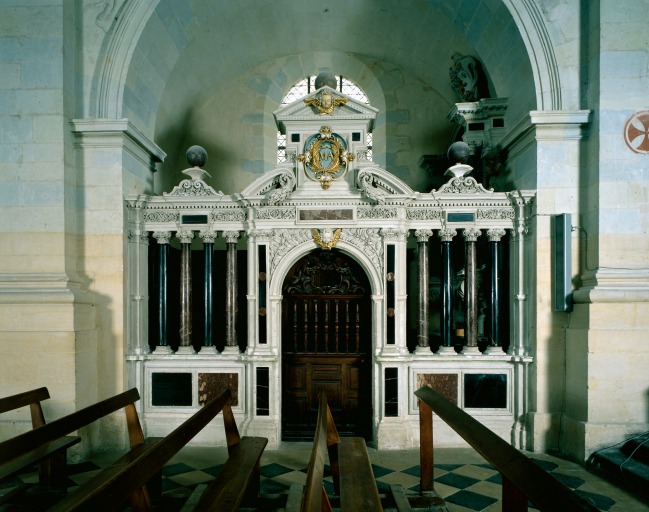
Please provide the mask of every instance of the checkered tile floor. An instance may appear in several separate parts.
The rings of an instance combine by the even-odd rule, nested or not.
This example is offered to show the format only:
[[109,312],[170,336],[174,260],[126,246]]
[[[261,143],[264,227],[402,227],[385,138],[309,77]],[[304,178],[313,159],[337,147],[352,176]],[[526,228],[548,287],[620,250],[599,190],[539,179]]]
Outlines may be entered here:
[[[501,475],[470,449],[438,449],[435,453],[435,492],[445,500],[447,512],[465,512],[474,511],[501,512]],[[582,466],[543,454],[527,454],[539,465],[602,511],[619,512],[649,511],[649,503],[586,471]],[[197,484],[210,481],[218,472],[227,455],[225,448],[187,447],[163,468],[163,497],[156,509],[162,511],[178,511]],[[304,483],[311,443],[283,443],[281,450],[266,450],[262,459],[261,470],[262,477],[261,488],[262,500],[256,504],[256,510],[282,511],[283,497],[292,483]],[[379,491],[384,493],[390,484],[401,484],[409,494],[416,495],[419,491],[419,453],[415,450],[393,451],[369,450]],[[90,461],[73,466],[69,477],[71,489],[86,481],[102,467],[115,458],[113,454],[100,454]],[[0,507],[0,512],[35,510],[43,510],[47,504],[28,494],[13,504]],[[0,485],[0,496],[22,482],[31,483],[37,482],[37,473],[24,473],[20,478]],[[333,492],[330,475],[325,485],[328,492]]]

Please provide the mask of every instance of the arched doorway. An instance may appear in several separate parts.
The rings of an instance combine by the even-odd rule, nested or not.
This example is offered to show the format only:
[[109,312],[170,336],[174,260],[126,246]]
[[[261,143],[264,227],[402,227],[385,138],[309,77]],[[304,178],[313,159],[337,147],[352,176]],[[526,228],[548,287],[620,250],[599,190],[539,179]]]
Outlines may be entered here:
[[341,251],[319,249],[309,253],[295,263],[287,274],[282,287],[282,377],[283,381],[282,436],[283,440],[312,440],[315,427],[319,391],[325,390],[340,435],[359,435],[371,440],[372,429],[371,370],[371,288],[367,275],[356,261]]

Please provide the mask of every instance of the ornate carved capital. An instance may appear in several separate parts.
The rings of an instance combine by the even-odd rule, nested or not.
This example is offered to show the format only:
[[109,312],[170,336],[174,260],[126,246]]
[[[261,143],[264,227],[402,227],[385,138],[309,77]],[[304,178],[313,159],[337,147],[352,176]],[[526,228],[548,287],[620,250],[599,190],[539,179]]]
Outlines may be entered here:
[[240,237],[240,233],[237,231],[224,231],[222,236],[225,238],[227,243],[230,244],[236,244],[238,240]]
[[381,229],[381,234],[386,241],[392,241],[403,242],[407,241],[408,235],[409,235],[408,231],[393,229]]
[[194,233],[192,230],[186,229],[181,229],[176,233],[176,237],[180,240],[181,244],[190,244],[192,239],[194,238]]
[[455,229],[449,228],[444,228],[438,231],[438,235],[442,242],[451,242],[453,238],[457,235],[457,231]]
[[172,233],[171,232],[161,231],[157,231],[153,233],[153,237],[156,239],[158,244],[168,244],[172,235]]
[[490,242],[496,242],[500,241],[501,238],[506,235],[506,231],[504,229],[498,228],[493,228],[488,230],[487,231],[487,236]]
[[433,233],[432,230],[428,229],[419,229],[415,231],[415,236],[418,242],[423,243],[428,242],[429,238],[431,237]]
[[149,239],[147,231],[133,230],[129,230],[127,237],[129,242],[139,243],[144,245],[148,245]]
[[199,236],[203,241],[204,243],[208,243],[213,244],[215,240],[218,236],[217,232],[210,230],[203,230],[199,232]]
[[269,241],[272,236],[272,230],[258,230],[252,229],[247,234],[248,238],[252,241],[258,242],[263,241]]
[[463,230],[463,235],[465,239],[466,242],[475,242],[480,235],[481,237],[481,230],[476,228],[470,228]]

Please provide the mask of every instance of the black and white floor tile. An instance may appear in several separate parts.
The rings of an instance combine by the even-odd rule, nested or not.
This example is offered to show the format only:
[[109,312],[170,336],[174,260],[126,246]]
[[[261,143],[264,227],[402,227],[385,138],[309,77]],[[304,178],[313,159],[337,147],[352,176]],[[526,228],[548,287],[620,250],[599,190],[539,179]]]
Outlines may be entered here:
[[[435,453],[434,470],[435,492],[444,500],[447,512],[501,512],[501,478],[499,473],[470,449],[438,449]],[[624,512],[649,511],[649,504],[633,493],[622,489],[585,470],[583,466],[544,454],[527,454],[540,466],[603,512]],[[196,485],[210,481],[218,472],[227,455],[226,448],[187,447],[163,468],[163,496],[155,509],[166,512],[179,510]],[[284,496],[292,483],[304,483],[310,451],[310,443],[283,443],[280,450],[265,450],[261,466],[261,500],[246,505],[242,510],[282,511]],[[379,492],[385,492],[390,484],[401,484],[410,495],[419,495],[419,454],[417,450],[387,451],[369,449]],[[86,481],[114,458],[113,454],[99,454],[90,461],[71,466],[69,477],[69,490]],[[46,498],[30,492],[22,494],[13,502],[0,508],[1,512],[35,510],[44,510],[48,505]],[[5,494],[18,485],[36,483],[38,479],[36,472],[28,472],[11,481],[0,484],[0,495]],[[334,493],[330,475],[325,485],[327,492]]]

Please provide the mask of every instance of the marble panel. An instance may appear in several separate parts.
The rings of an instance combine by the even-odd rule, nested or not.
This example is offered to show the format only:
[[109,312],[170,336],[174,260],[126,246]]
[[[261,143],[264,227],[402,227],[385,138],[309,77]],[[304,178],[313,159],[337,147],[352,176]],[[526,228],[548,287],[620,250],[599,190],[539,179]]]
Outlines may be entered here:
[[231,406],[238,406],[238,373],[198,373],[198,389],[199,395],[198,399],[201,406],[205,405],[210,400],[226,388],[230,388],[232,395]]
[[427,385],[439,393],[455,405],[458,405],[458,374],[455,373],[449,374],[434,373],[436,374],[417,374],[417,389],[425,385]]

